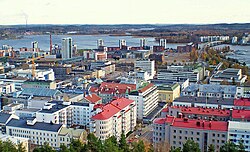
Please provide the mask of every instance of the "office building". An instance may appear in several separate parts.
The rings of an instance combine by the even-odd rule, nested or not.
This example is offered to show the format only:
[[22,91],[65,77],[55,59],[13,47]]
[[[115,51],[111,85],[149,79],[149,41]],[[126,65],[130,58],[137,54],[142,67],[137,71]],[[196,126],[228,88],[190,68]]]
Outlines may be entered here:
[[154,84],[150,83],[147,83],[142,86],[142,87],[137,90],[139,91],[134,91],[130,92],[128,98],[135,101],[137,106],[137,119],[141,121],[151,113],[158,105],[158,92],[157,88]]
[[72,52],[73,54],[72,50],[73,42],[72,43],[72,38],[68,37],[70,38],[63,38],[62,41],[62,50],[61,51],[62,59],[67,59],[72,58]]
[[153,78],[156,72],[155,69],[155,62],[154,60],[144,59],[145,60],[141,59],[143,60],[136,60],[134,66],[135,71],[143,71],[147,72],[150,76],[150,79],[154,79]]
[[172,116],[168,116],[165,118],[156,118],[153,123],[154,125],[153,139],[153,143],[156,147],[158,143],[165,142],[169,143],[173,148],[183,148],[183,144],[189,139],[190,139],[198,143],[200,148],[202,152],[206,152],[208,150],[208,146],[211,144],[215,146],[215,151],[219,151],[220,147],[226,143],[228,138],[228,123],[223,121],[211,121],[199,120],[184,118],[177,118]]

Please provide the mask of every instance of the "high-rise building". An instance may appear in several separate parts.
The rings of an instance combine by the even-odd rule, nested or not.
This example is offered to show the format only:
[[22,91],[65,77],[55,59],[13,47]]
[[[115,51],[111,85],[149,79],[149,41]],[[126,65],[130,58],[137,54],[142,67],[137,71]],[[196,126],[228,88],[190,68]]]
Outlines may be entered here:
[[103,39],[98,39],[97,42],[97,48],[104,46],[104,42]]
[[146,45],[146,39],[145,38],[141,38],[140,41],[140,47],[145,47]]
[[147,72],[148,72],[149,76],[150,74],[150,79],[154,79],[153,78],[156,72],[155,69],[155,62],[156,61],[152,60],[147,59],[149,60],[144,59],[146,60],[139,60],[135,61],[134,67],[135,69],[135,71],[142,71],[140,70]]
[[32,44],[33,51],[36,51],[38,48],[38,42],[36,41],[34,41],[30,44]]
[[232,42],[230,43],[235,44],[238,42],[238,38],[235,36],[233,37],[232,38]]
[[121,50],[123,46],[126,46],[126,40],[122,39],[120,40],[119,41],[119,46]]
[[73,56],[76,56],[78,52],[77,51],[77,45],[75,43],[72,47]]
[[166,48],[167,44],[165,43],[167,43],[166,39],[160,39],[159,44],[161,46],[165,48]]
[[72,58],[72,38],[70,37],[66,38],[63,38],[62,41],[62,48],[61,52],[62,56],[63,59],[67,59]]

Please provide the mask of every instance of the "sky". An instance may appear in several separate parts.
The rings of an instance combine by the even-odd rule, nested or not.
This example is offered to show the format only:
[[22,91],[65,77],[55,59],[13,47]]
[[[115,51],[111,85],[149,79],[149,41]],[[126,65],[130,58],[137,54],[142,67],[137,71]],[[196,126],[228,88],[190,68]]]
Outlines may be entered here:
[[0,0],[0,25],[25,24],[27,19],[28,24],[202,24],[225,23],[250,23],[250,0]]

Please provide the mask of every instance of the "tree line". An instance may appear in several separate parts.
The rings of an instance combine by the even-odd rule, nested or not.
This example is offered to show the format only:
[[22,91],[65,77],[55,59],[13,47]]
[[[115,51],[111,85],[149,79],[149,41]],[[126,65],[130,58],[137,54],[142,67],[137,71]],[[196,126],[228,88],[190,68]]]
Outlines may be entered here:
[[[65,145],[61,145],[58,151],[61,152],[153,152],[153,150],[152,146],[146,146],[142,140],[138,141],[139,142],[134,142],[129,145],[126,140],[126,138],[124,134],[122,134],[120,140],[118,141],[116,137],[112,136],[107,139],[103,141],[99,139],[93,134],[89,134],[87,137],[87,141],[84,145],[78,140],[72,140],[72,141],[68,147]],[[44,144],[43,146],[35,148],[33,152],[56,152],[56,150],[48,145],[49,144]]]

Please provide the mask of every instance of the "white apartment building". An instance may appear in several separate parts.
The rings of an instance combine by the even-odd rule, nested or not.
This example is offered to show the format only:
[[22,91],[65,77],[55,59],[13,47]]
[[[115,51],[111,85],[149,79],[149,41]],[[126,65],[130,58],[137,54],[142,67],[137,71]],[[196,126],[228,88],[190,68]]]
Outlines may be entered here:
[[[55,148],[59,148],[61,144],[65,144],[67,147],[73,139],[78,139],[82,140],[83,138],[82,137],[85,131],[80,129],[71,129],[71,130],[66,128],[61,124],[46,123],[42,122],[37,122],[36,118],[32,118],[34,119],[26,119],[28,120],[20,119],[21,120],[16,119],[12,119],[6,126],[6,134],[12,136],[16,137],[29,138],[30,142],[33,144],[39,145],[43,145],[46,143]],[[68,136],[64,133],[68,133]],[[73,135],[78,135],[76,136],[71,136]]]
[[201,150],[203,152],[207,151],[209,145],[212,144],[215,146],[215,152],[219,152],[220,147],[227,141],[228,130],[228,126],[227,122],[219,121],[210,121],[198,120],[183,118],[176,118],[172,116],[168,116],[165,118],[158,118],[154,120],[154,125],[153,142],[155,146],[156,146],[162,142],[166,142],[170,144],[174,148],[178,148],[178,147],[182,148],[183,144],[189,139],[190,139],[198,143]]
[[129,131],[133,131],[135,126],[136,126],[136,106],[135,101],[124,98],[119,98],[101,107],[102,111],[92,117],[92,123],[91,132],[93,132],[96,136],[102,140],[104,140],[110,137],[110,136],[114,136],[118,138],[118,140],[123,132],[126,135]]
[[150,79],[154,79],[153,78],[156,73],[155,68],[155,61],[153,60],[149,60],[149,59],[147,60],[139,60],[135,61],[134,65],[135,71],[145,71],[150,75]]
[[42,122],[49,123],[51,122],[57,124],[63,124],[67,126],[78,125],[89,127],[90,125],[90,121],[91,117],[95,114],[94,107],[95,104],[84,102],[66,102],[58,101],[54,101],[50,103],[46,103],[42,110],[38,112],[37,113],[36,115],[37,121]]
[[[38,80],[49,80],[54,81],[55,79],[55,75],[53,69],[49,69],[45,70],[36,69],[35,72],[35,79]],[[26,70],[20,69],[16,69],[11,72],[14,76],[26,78],[31,79],[33,77],[32,73],[32,69],[24,69]]]
[[69,38],[63,38],[62,41],[62,48],[61,52],[62,56],[62,59],[67,59],[72,58],[72,47],[73,45],[72,38],[68,37]]
[[237,144],[239,144],[239,141],[242,141],[245,146],[245,150],[246,152],[250,152],[250,129],[249,127],[250,123],[248,122],[243,122],[229,121],[228,130],[228,140],[229,140],[234,143]]
[[145,85],[137,91],[134,91],[130,92],[128,98],[135,101],[137,106],[137,119],[139,120],[143,120],[144,116],[145,117],[153,111],[158,105],[158,92],[157,88],[154,84],[150,83]]
[[238,93],[238,90],[236,86],[230,85],[223,85],[205,84],[191,84],[191,85],[184,89],[181,94],[183,95],[181,96],[187,96],[202,97],[206,97],[223,98],[236,98]]

